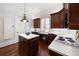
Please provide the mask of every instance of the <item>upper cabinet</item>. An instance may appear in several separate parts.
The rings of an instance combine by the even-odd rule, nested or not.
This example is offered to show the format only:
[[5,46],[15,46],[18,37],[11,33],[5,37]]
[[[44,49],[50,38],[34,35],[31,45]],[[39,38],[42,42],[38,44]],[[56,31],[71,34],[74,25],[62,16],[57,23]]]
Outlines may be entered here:
[[51,17],[51,28],[64,28],[64,22],[65,16],[65,12],[64,7],[63,9],[56,13],[50,15]]
[[33,19],[33,27],[36,28],[40,28],[40,18],[37,18]]
[[72,3],[68,4],[69,8],[68,7],[69,15],[69,28],[72,29],[79,29],[79,3]]

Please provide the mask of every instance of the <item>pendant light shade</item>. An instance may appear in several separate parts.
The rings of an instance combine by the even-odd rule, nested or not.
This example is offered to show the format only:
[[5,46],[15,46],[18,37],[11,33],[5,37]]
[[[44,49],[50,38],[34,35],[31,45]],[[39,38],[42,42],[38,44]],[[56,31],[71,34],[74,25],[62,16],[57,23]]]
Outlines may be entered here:
[[24,14],[23,18],[20,20],[23,22],[29,22],[26,18],[26,14]]
[[26,14],[25,13],[26,9],[25,6],[25,2],[24,4],[24,15],[22,19],[19,21],[25,22],[29,22],[26,18]]

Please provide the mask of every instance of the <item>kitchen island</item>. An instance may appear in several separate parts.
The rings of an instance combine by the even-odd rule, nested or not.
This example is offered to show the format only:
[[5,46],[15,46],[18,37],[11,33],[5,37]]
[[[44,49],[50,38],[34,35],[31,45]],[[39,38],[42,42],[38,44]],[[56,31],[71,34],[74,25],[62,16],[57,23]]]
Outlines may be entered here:
[[37,55],[39,47],[38,44],[39,46],[39,35],[37,35],[30,33],[32,34],[28,34],[22,33],[24,34],[20,34],[19,37],[19,55],[22,56],[32,56]]

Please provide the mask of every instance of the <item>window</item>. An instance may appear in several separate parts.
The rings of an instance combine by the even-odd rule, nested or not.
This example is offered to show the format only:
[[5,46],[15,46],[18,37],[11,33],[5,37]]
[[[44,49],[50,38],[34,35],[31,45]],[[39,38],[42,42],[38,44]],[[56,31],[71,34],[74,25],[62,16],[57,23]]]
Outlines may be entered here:
[[48,18],[44,18],[42,19],[41,20],[41,30],[44,31],[48,31],[48,30],[50,27],[50,19]]

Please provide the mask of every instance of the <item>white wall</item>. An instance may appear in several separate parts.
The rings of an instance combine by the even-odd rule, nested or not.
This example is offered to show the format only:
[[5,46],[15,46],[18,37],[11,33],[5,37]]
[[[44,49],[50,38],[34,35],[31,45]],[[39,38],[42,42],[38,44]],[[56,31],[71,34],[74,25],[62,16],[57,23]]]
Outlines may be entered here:
[[[61,3],[55,3],[57,4],[53,3],[26,3],[26,12],[27,18],[30,22],[27,24],[26,25],[26,30],[28,31],[32,28],[33,24],[32,22],[33,20],[31,19],[38,17],[42,18],[41,19],[50,17],[50,14],[56,12],[60,11],[63,7],[63,4]],[[22,17],[24,13],[24,4],[22,3],[0,3],[0,16],[2,17],[3,15],[6,19],[8,15],[9,20],[15,21],[16,22],[17,21],[17,18],[16,17],[20,16],[19,20],[23,18],[20,18]],[[17,42],[17,40],[15,39],[11,39],[13,40],[5,40],[1,42],[0,43],[0,47],[4,46]],[[5,27],[5,25],[3,25],[3,20],[2,19],[1,17],[0,19],[0,34],[2,35],[1,38],[2,40],[3,38],[3,32],[4,34],[3,30],[3,26]],[[18,29],[19,29],[18,32],[20,29],[20,25]],[[12,24],[15,24],[15,26],[17,26],[16,25],[16,23],[15,23]],[[15,30],[17,28],[15,27]],[[13,28],[8,28],[11,29]],[[14,31],[17,32],[16,30]],[[4,20],[5,20],[5,19],[4,18]],[[7,18],[7,20],[8,20],[8,19]],[[29,26],[29,27],[28,28],[28,26]],[[6,30],[7,29],[5,29],[5,30]],[[12,29],[12,31],[13,31],[13,30]],[[16,35],[16,34],[15,33],[15,35]]]
[[15,25],[14,21],[15,21],[14,17],[8,16],[3,16],[5,17],[0,17],[0,30],[1,28],[0,32],[0,36],[1,34],[0,39],[0,47],[3,47],[17,42],[17,40],[15,38],[15,30],[14,26],[15,28],[14,23]]
[[12,16],[23,15],[23,13],[24,5],[21,3],[0,3],[0,15],[3,16]]
[[4,28],[3,25],[4,27],[3,22],[3,17],[0,17],[0,40],[4,40],[3,39]]

